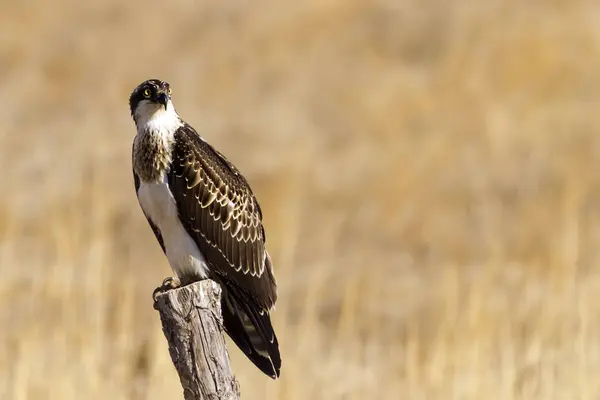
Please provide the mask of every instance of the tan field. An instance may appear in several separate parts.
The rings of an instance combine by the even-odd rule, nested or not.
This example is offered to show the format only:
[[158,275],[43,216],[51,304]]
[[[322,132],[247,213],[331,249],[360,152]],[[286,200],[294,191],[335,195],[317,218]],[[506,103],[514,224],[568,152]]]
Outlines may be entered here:
[[246,174],[263,209],[268,243],[280,289],[274,320],[283,358],[282,377],[275,382],[259,372],[230,341],[229,350],[244,399],[433,399],[600,399],[600,5],[597,1],[517,0],[363,0],[259,1],[225,0],[33,1],[0,2],[0,373],[0,399],[135,399],[183,399],[150,293],[171,271],[138,206],[131,175],[131,145],[135,132],[127,104],[130,91],[144,79],[157,77],[171,82],[177,111]]

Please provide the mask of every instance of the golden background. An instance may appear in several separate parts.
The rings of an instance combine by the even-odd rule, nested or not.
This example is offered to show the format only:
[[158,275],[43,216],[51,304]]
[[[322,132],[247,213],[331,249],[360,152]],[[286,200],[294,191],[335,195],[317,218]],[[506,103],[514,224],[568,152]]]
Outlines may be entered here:
[[244,399],[600,399],[600,149],[600,5],[597,1],[467,0],[155,1],[3,0],[0,7],[0,399],[180,399],[181,390],[150,294],[171,271],[136,201],[131,174],[131,144],[136,131],[127,106],[130,91],[145,78],[169,80],[178,112],[247,176],[263,208],[268,242],[280,288],[274,324],[280,340],[283,362],[281,379],[275,382],[260,373],[230,341],[229,349]]

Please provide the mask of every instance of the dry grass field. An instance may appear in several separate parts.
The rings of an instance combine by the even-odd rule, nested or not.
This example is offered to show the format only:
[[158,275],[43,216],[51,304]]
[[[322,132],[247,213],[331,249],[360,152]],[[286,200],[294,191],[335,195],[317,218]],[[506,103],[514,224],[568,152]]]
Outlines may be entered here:
[[178,111],[248,176],[263,209],[269,247],[276,267],[280,298],[274,318],[283,356],[282,377],[276,382],[265,377],[230,343],[229,349],[244,399],[440,399],[600,399],[600,2],[580,0],[313,0],[301,2],[273,0],[78,1],[3,0],[0,9],[0,400],[181,399],[181,391],[151,299],[151,291],[171,272],[136,202],[131,175],[131,144],[135,132],[127,102],[130,91],[144,79],[156,77],[170,81]]

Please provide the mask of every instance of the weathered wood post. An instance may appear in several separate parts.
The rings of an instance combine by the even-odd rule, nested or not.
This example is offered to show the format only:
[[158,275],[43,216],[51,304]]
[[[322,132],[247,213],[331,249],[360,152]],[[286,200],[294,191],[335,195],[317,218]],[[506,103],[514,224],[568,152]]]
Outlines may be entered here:
[[171,359],[179,375],[185,400],[240,400],[239,385],[231,370],[223,330],[220,296],[221,290],[218,284],[211,280],[203,280],[183,287],[158,294],[154,306],[159,312],[163,331],[168,342]]

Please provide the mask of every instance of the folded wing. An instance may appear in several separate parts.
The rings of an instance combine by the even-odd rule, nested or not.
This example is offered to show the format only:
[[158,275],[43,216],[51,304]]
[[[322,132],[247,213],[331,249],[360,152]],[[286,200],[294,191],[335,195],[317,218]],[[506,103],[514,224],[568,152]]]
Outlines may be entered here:
[[269,313],[277,298],[277,288],[270,259],[265,247],[265,237],[261,210],[246,180],[228,160],[205,142],[187,123],[175,133],[172,164],[168,176],[168,183],[177,204],[180,220],[188,233],[196,243],[207,261],[211,272],[223,285],[223,309],[225,328],[236,343],[259,368],[272,377],[279,376],[280,360],[277,340],[270,321]]

